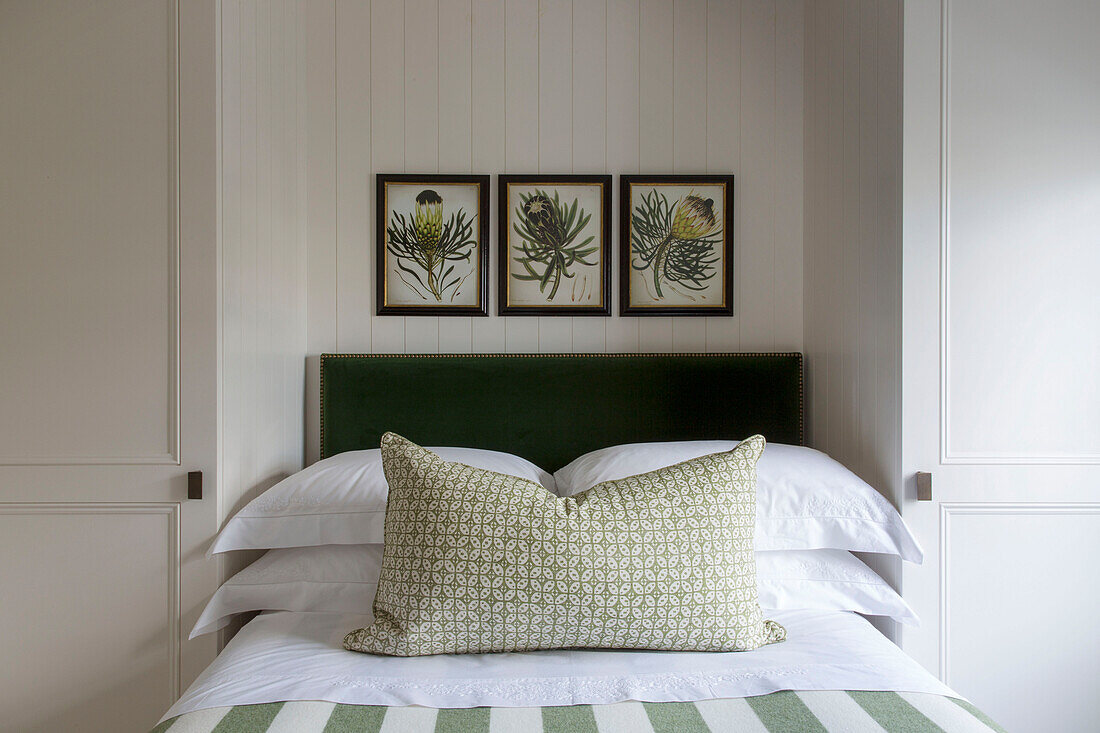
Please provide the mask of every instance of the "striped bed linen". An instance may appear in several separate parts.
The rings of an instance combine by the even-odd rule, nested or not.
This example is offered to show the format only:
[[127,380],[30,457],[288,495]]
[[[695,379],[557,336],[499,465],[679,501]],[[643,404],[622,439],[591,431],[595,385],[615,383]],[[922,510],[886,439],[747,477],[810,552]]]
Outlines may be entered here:
[[533,733],[694,733],[734,731],[741,733],[911,733],[928,731],[950,733],[1005,731],[967,701],[924,693],[869,691],[785,691],[755,697],[684,702],[623,702],[613,704],[518,708],[494,707],[440,709],[414,706],[400,707],[353,705],[314,701],[282,702],[201,709],[164,721],[152,733]]

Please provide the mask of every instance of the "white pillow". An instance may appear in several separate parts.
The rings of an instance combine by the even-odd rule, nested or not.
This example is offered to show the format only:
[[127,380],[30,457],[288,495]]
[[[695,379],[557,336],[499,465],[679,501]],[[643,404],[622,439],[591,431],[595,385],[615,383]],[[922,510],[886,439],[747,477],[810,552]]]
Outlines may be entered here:
[[252,611],[275,610],[306,612],[338,612],[370,615],[380,572],[383,544],[363,544],[359,545],[330,545],[271,550],[229,579],[216,591],[200,616],[189,638],[214,631],[226,625],[234,614]]
[[[225,525],[208,552],[207,556],[233,550],[281,548],[333,544],[357,544],[383,541],[387,488],[379,448],[341,453],[318,462],[276,484],[245,506]],[[430,449],[444,459],[500,473],[518,476],[541,484],[551,491],[555,488],[553,477],[527,460],[507,453],[469,448],[436,447]]]
[[880,576],[848,551],[829,549],[762,551],[756,553],[759,601],[763,608],[781,610],[796,609],[847,610],[869,615],[886,616],[907,625],[918,626],[919,621],[914,611]]
[[[825,454],[810,448],[770,443],[758,463],[756,549],[765,551],[826,548],[898,555],[906,560],[918,563],[924,558],[922,550],[896,510],[884,497],[842,465]],[[554,476],[559,495],[571,496],[599,483],[651,471],[705,455],[730,450],[737,445],[737,441],[684,441],[620,445],[589,452],[557,471]]]
[[[272,550],[228,580],[214,595],[191,632],[191,638],[213,631],[227,624],[233,614],[251,611],[275,610],[369,614],[374,600],[382,555],[382,544],[363,545],[331,545]],[[804,609],[854,611],[869,615],[889,616],[903,623],[914,624],[917,617],[896,592],[873,571],[848,552],[835,550],[756,552],[760,606],[770,610]]]

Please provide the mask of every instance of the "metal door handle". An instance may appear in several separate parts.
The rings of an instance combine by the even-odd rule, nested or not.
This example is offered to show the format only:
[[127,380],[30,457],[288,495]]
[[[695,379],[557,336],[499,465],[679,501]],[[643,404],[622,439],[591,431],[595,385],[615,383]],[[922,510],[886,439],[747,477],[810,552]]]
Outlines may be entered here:
[[188,499],[199,500],[203,499],[203,476],[202,471],[190,471],[187,476],[188,478]]
[[929,472],[916,472],[917,501],[932,501],[932,474]]

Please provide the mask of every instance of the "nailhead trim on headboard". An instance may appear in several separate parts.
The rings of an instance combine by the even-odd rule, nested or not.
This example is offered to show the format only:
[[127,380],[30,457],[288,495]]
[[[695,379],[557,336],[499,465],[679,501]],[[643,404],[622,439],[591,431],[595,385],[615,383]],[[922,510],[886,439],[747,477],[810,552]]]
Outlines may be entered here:
[[320,355],[320,388],[319,392],[320,406],[319,416],[320,424],[320,456],[324,459],[325,431],[325,423],[324,414],[325,396],[324,363],[329,359],[396,358],[421,358],[426,359],[452,357],[501,358],[574,358],[578,357],[599,358],[676,357],[742,357],[746,358],[775,357],[797,357],[800,365],[798,373],[799,407],[799,444],[805,444],[805,399],[803,355],[799,352],[692,352],[678,353],[656,352],[624,353],[518,353],[496,352],[494,353],[384,353],[380,354],[358,353],[324,353]]

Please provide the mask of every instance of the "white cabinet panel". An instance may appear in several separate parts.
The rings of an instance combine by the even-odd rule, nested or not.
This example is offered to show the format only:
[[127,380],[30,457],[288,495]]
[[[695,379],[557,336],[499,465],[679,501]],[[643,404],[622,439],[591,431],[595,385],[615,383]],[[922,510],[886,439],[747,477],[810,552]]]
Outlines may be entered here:
[[[202,555],[218,522],[218,153],[217,20],[212,3],[118,0],[0,3],[0,326],[0,630],[0,727],[5,731],[141,731],[149,728],[214,655],[216,640],[180,638],[216,586],[219,563]],[[188,470],[204,471],[206,499],[186,501]]]
[[0,5],[0,91],[5,111],[0,118],[0,283],[0,380],[0,463],[164,463],[177,461],[178,340],[175,11],[173,2],[41,5],[32,14],[22,3]]
[[[900,632],[901,647],[1010,730],[1071,731],[1095,729],[1098,632],[1093,627],[1098,594],[1094,558],[1100,547],[1100,505],[1095,504],[1100,465],[1100,389],[1094,377],[1100,364],[1100,298],[1091,282],[1100,263],[1096,233],[1100,219],[1100,136],[1093,123],[1100,110],[1094,36],[1100,21],[1100,5],[1082,0],[1031,3],[1024,0],[948,0],[904,5],[904,155],[902,444],[903,514],[926,548],[924,567],[902,565],[903,593],[924,623]],[[932,502],[915,502],[914,472],[934,473]]]
[[5,632],[0,635],[0,677],[0,705],[4,731],[57,731],[148,730],[179,694],[179,504],[160,504],[0,504],[0,557],[4,558],[0,597]]
[[1100,629],[1095,622],[1095,609],[1100,603],[1100,585],[1096,581],[1095,559],[1100,553],[1100,504],[1007,505],[989,504],[944,504],[942,600],[946,620],[942,653],[946,682],[1007,728],[1018,732],[1051,730],[1050,709],[1059,709],[1059,730],[1089,730],[1100,716],[1100,699],[1095,694],[1100,674]]
[[945,353],[944,360],[944,455],[951,461],[1008,462],[1100,462],[1100,322],[1100,289],[1095,286],[1100,268],[1100,173],[1100,64],[1096,63],[1095,34],[1100,25],[1100,4],[1089,0],[1060,0],[1056,6],[1022,0],[954,0],[947,4],[945,223],[943,251]]

